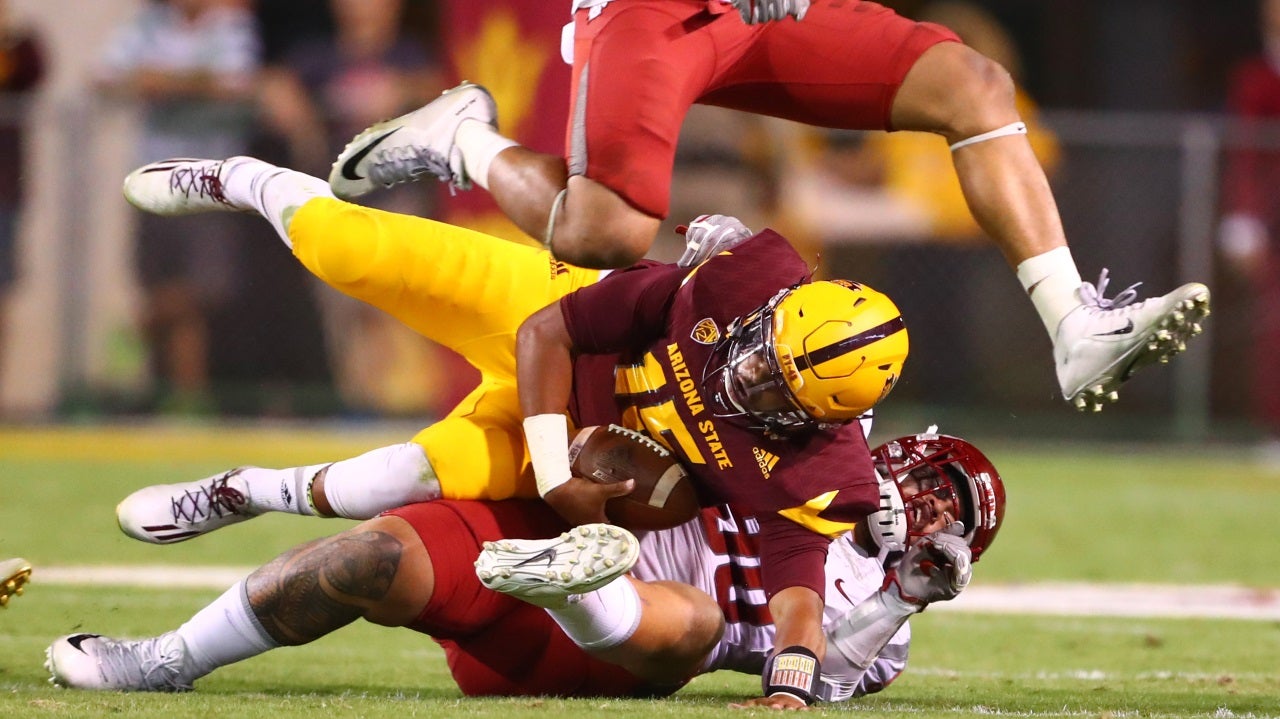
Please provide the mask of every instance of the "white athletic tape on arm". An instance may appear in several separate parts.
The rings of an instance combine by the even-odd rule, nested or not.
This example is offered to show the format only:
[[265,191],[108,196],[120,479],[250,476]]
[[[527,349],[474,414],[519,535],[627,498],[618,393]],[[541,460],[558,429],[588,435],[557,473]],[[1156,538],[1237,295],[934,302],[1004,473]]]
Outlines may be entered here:
[[571,477],[570,465],[568,455],[568,425],[565,415],[548,413],[526,417],[522,423],[538,490],[540,496],[544,497],[552,490],[567,482]]
[[1023,122],[1019,121],[957,142],[949,146],[952,152],[967,146],[1006,136],[1020,134],[1027,135],[1027,125]]

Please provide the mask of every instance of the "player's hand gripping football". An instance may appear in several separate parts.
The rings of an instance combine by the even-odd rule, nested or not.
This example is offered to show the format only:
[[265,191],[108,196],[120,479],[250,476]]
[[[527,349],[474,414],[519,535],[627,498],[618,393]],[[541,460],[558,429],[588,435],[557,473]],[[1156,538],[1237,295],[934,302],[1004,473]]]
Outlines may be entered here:
[[950,600],[959,595],[970,582],[972,575],[971,552],[964,539],[945,529],[922,538],[908,549],[899,564],[887,573],[883,589],[922,609],[932,602]]
[[798,20],[802,19],[809,8],[810,0],[731,0],[731,4],[738,10],[744,22],[748,24],[757,24],[782,19],[788,16],[793,16]]
[[721,252],[733,248],[755,234],[734,216],[716,215],[699,215],[687,226],[679,226],[676,230],[685,236],[686,249],[677,262],[680,267],[692,267]]
[[571,524],[578,525],[596,523],[610,523],[605,513],[605,504],[610,499],[630,493],[634,488],[634,480],[610,483],[601,483],[575,476],[566,482],[548,492],[543,498],[561,517]]

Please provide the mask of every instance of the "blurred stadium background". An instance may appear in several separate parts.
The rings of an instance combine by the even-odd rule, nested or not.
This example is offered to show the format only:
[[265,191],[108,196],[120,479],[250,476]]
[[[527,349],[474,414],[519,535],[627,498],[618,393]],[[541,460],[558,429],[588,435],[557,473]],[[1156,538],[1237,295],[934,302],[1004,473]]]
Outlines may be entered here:
[[[959,431],[1028,437],[1262,443],[1277,428],[1258,422],[1252,385],[1257,287],[1226,268],[1216,248],[1229,153],[1243,144],[1280,148],[1266,133],[1245,134],[1225,110],[1228,72],[1261,45],[1256,0],[1216,2],[1211,11],[1189,0],[985,1],[966,3],[979,20],[952,12],[937,19],[973,26],[970,42],[1014,66],[1026,96],[1040,108],[1035,124],[1078,265],[1088,281],[1109,267],[1112,293],[1141,280],[1145,294],[1163,293],[1182,280],[1206,280],[1216,295],[1206,335],[1173,365],[1148,371],[1126,387],[1121,403],[1098,416],[1080,417],[1056,397],[1048,341],[999,255],[964,218],[935,216],[948,211],[946,152],[934,137],[928,150],[886,147],[879,137],[821,133],[704,108],[692,115],[682,145],[671,225],[706,211],[740,214],[752,227],[777,226],[792,235],[831,274],[862,280],[892,294],[907,315],[915,347],[904,378],[883,414],[909,422],[934,418]],[[356,327],[331,307],[334,294],[306,277],[259,222],[226,239],[236,249],[236,295],[211,314],[210,394],[194,403],[169,402],[137,323],[142,301],[131,259],[135,215],[119,195],[119,181],[139,160],[140,108],[134,103],[105,100],[91,90],[104,44],[144,3],[132,1],[9,0],[11,14],[44,37],[49,73],[32,97],[5,102],[3,120],[27,129],[28,151],[21,175],[28,191],[20,228],[19,280],[11,292],[0,373],[0,411],[9,423],[109,420],[138,416],[429,418],[447,408],[471,379],[465,367],[395,327]],[[568,13],[553,3],[407,1],[404,25],[434,59],[445,87],[461,76],[487,84],[498,96],[505,128],[538,149],[558,150],[563,137],[557,31]],[[298,39],[333,31],[327,3],[223,0],[251,8],[259,19],[266,62],[282,62]],[[426,186],[419,190],[436,215],[508,235],[479,192],[453,198]],[[250,150],[287,164],[279,132],[259,127]],[[930,17],[938,3],[888,2],[904,13]],[[653,255],[669,259],[679,246],[675,235],[665,231]],[[512,82],[512,67],[542,74],[532,82]],[[242,109],[251,120],[262,113],[249,102]]]

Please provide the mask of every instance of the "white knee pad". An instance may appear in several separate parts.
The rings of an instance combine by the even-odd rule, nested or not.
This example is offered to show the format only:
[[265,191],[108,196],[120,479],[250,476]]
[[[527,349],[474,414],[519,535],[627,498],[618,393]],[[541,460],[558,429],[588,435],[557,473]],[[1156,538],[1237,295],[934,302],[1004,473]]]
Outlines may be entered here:
[[373,450],[356,457],[336,462],[329,467],[324,479],[324,495],[338,516],[354,519],[369,519],[384,511],[412,503],[434,500],[441,497],[440,484],[421,446],[412,441]]

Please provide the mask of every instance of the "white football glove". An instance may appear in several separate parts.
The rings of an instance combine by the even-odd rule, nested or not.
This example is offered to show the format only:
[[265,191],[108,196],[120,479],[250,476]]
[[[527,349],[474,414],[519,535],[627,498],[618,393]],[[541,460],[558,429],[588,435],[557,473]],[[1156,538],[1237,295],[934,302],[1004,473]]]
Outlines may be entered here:
[[677,262],[680,267],[692,267],[719,253],[731,249],[755,234],[734,216],[716,215],[701,215],[696,218],[686,227],[677,228],[685,237],[686,249]]
[[933,602],[953,599],[966,588],[972,577],[971,551],[963,538],[951,532],[949,528],[924,537],[909,548],[898,565],[887,573],[883,589],[904,601],[917,606],[921,609]]
[[810,0],[730,0],[732,6],[738,10],[745,24],[758,24],[781,19],[788,16],[793,16],[798,20],[802,19],[809,8]]

